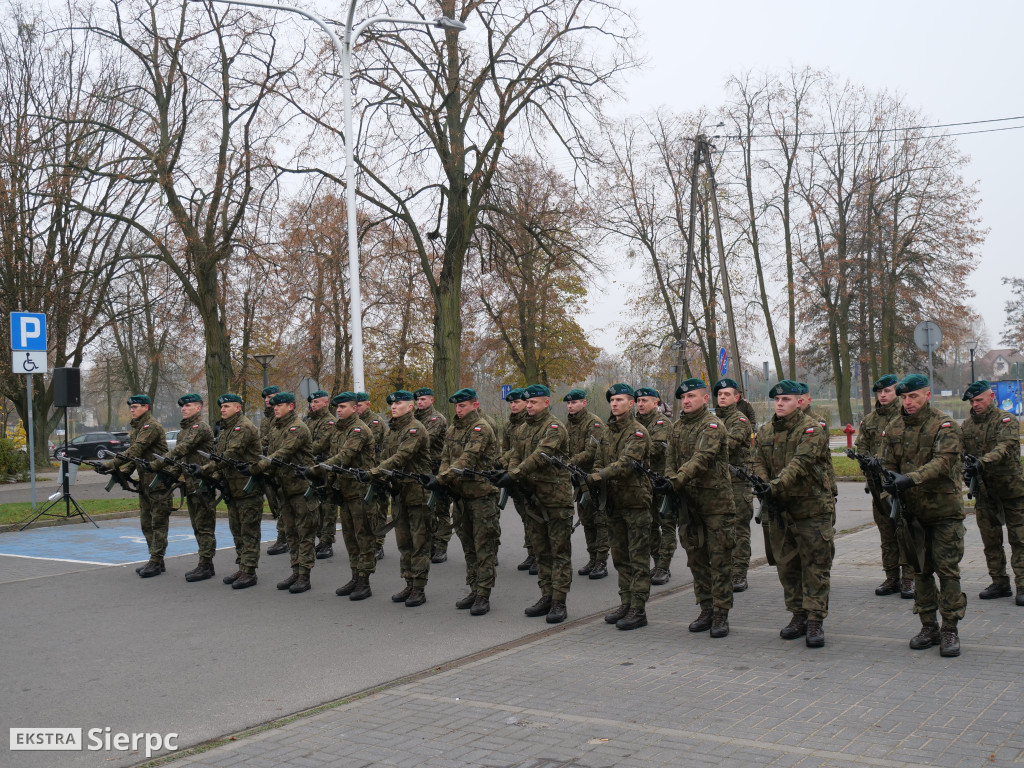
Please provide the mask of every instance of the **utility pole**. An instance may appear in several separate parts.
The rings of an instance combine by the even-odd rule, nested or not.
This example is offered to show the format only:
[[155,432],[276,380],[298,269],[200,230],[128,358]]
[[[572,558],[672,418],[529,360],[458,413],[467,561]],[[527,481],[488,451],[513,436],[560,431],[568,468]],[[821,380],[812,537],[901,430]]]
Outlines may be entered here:
[[112,399],[110,375],[110,362],[108,358],[106,361],[106,392],[107,408],[105,430],[109,432],[111,429],[112,417]]

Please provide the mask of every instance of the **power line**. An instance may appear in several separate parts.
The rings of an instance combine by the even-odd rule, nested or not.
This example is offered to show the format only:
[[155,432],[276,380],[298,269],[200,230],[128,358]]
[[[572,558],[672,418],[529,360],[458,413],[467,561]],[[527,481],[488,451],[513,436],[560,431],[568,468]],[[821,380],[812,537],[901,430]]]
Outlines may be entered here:
[[[850,135],[864,133],[878,133],[906,131],[929,130],[1012,121],[1024,120],[1024,115],[1018,116],[939,124],[901,127],[875,128],[806,132],[799,135],[804,136],[811,136]],[[791,138],[791,135],[771,133],[767,134],[752,134],[746,137],[739,135],[730,135],[725,138],[740,140],[746,138],[752,139],[775,138]],[[964,134],[951,134],[955,135],[966,135]]]

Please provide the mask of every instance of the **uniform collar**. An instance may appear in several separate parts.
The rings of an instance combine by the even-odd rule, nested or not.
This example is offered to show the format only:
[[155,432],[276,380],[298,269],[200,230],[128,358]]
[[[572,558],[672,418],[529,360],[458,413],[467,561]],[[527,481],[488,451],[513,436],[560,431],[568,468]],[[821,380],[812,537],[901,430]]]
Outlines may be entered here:
[[773,414],[772,421],[772,425],[776,431],[787,431],[791,429],[806,415],[801,409],[798,409],[783,418]]
[[532,424],[535,424],[539,422],[548,420],[550,417],[550,408],[546,407],[536,414],[532,416],[527,416],[527,421]]
[[455,422],[459,427],[468,427],[474,425],[482,419],[482,415],[479,409],[473,409],[467,413],[465,417],[460,418],[456,415]]
[[899,400],[897,399],[884,406],[876,400],[874,411],[879,415],[884,416],[889,416],[894,415],[899,406]]
[[202,415],[201,411],[186,419],[182,419],[179,424],[180,429],[186,429],[190,428],[195,424],[197,424],[200,420]]
[[285,426],[298,419],[297,414],[295,410],[291,410],[283,416],[279,418],[275,418],[275,424],[279,426]]
[[568,420],[571,424],[576,425],[593,418],[587,407],[574,414],[568,414]]
[[239,411],[232,415],[226,419],[221,419],[220,421],[223,429],[229,429],[234,427],[244,414],[240,409]]
[[708,414],[708,405],[703,405],[695,411],[689,413],[681,412],[679,419],[685,423],[691,423],[699,420]]
[[410,411],[409,413],[399,417],[392,417],[388,422],[390,430],[396,430],[401,429],[410,424],[414,417],[414,412]]
[[919,411],[911,415],[901,408],[901,412],[904,422],[909,425],[919,425],[925,422],[931,415],[932,411],[930,402],[926,402]]
[[341,430],[346,430],[353,425],[355,421],[359,419],[358,413],[353,412],[351,415],[343,419],[336,419],[334,423],[334,428]]
[[976,414],[972,409],[969,413],[972,423],[981,424],[986,422],[996,415],[998,410],[995,405],[995,400],[980,414]]

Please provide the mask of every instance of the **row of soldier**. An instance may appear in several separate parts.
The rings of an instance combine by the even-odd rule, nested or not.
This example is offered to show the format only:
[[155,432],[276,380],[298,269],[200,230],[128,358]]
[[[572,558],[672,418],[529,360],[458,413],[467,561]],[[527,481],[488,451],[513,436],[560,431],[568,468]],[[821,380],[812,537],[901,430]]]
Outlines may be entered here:
[[[667,583],[677,535],[686,551],[700,613],[689,630],[725,637],[734,592],[746,589],[753,490],[761,500],[766,549],[778,572],[791,621],[779,634],[786,639],[804,638],[810,648],[824,645],[837,493],[826,424],[811,415],[807,385],[784,379],[770,391],[775,414],[757,433],[735,381],[723,378],[710,389],[718,407],[710,413],[708,386],[700,379],[687,379],[675,391],[682,413],[674,423],[662,412],[659,392],[616,383],[605,393],[611,412],[607,425],[589,411],[582,389],[568,392],[569,428],[551,414],[549,388],[539,384],[509,393],[510,419],[500,442],[493,420],[481,413],[475,391],[463,388],[450,398],[456,414],[451,427],[434,407],[430,389],[389,394],[390,421],[371,412],[365,393],[313,393],[306,423],[298,418],[292,393],[264,389],[268,414],[259,430],[242,414],[241,398],[231,393],[217,398],[221,413],[217,437],[201,419],[201,397],[184,395],[178,445],[169,455],[146,395],[129,398],[133,416],[130,449],[97,469],[108,473],[131,461],[138,465],[142,525],[152,557],[138,572],[144,578],[162,573],[171,493],[157,476],[180,473],[199,546],[200,563],[185,579],[195,581],[213,577],[213,497],[201,489],[205,481],[221,486],[235,543],[237,571],[223,580],[237,590],[256,584],[263,496],[277,512],[280,538],[268,552],[290,552],[292,575],[276,586],[294,593],[307,591],[315,558],[331,556],[338,515],[353,577],[336,592],[356,600],[368,598],[384,532],[394,526],[406,587],[391,598],[410,607],[422,605],[431,562],[443,562],[454,521],[465,555],[469,593],[455,604],[477,616],[489,612],[500,535],[498,493],[510,495],[523,521],[528,555],[519,568],[537,574],[542,597],[524,612],[556,623],[564,620],[572,576],[570,540],[574,508],[584,528],[589,558],[579,575],[606,577],[609,552],[618,575],[620,607],[604,618],[624,630],[645,626],[650,585]],[[959,589],[959,563],[964,549],[959,426],[931,407],[927,378],[913,375],[876,381],[877,411],[864,421],[858,446],[878,457],[886,472],[869,481],[880,531],[886,580],[876,593],[912,596],[923,626],[910,647],[940,645],[943,656],[959,654],[958,629],[966,601]],[[1017,419],[993,408],[990,398],[982,414],[999,413],[999,435],[984,434],[971,444],[986,482],[978,513],[994,583],[981,597],[1013,595],[995,550],[1002,551],[1000,519],[1009,529],[1015,573],[1023,578],[1019,495],[1001,499],[997,522],[984,528],[980,516],[1010,466],[1005,457],[1017,449]],[[884,507],[890,498],[900,499],[907,523],[895,530]],[[974,418],[990,390],[984,381],[970,389]]]

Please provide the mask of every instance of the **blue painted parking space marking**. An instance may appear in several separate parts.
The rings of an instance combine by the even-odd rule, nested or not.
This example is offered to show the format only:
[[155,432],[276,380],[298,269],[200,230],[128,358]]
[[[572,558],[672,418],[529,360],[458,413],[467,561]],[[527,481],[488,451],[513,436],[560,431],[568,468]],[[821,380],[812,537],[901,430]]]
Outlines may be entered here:
[[[67,562],[102,565],[121,565],[148,560],[148,549],[137,517],[100,521],[100,529],[88,524],[62,525],[0,535],[0,555]],[[197,553],[198,549],[190,522],[186,519],[172,519],[169,526],[167,557]],[[216,535],[218,549],[234,548],[227,519],[217,518]],[[265,541],[277,540],[276,521],[264,520],[261,524],[261,538]]]

